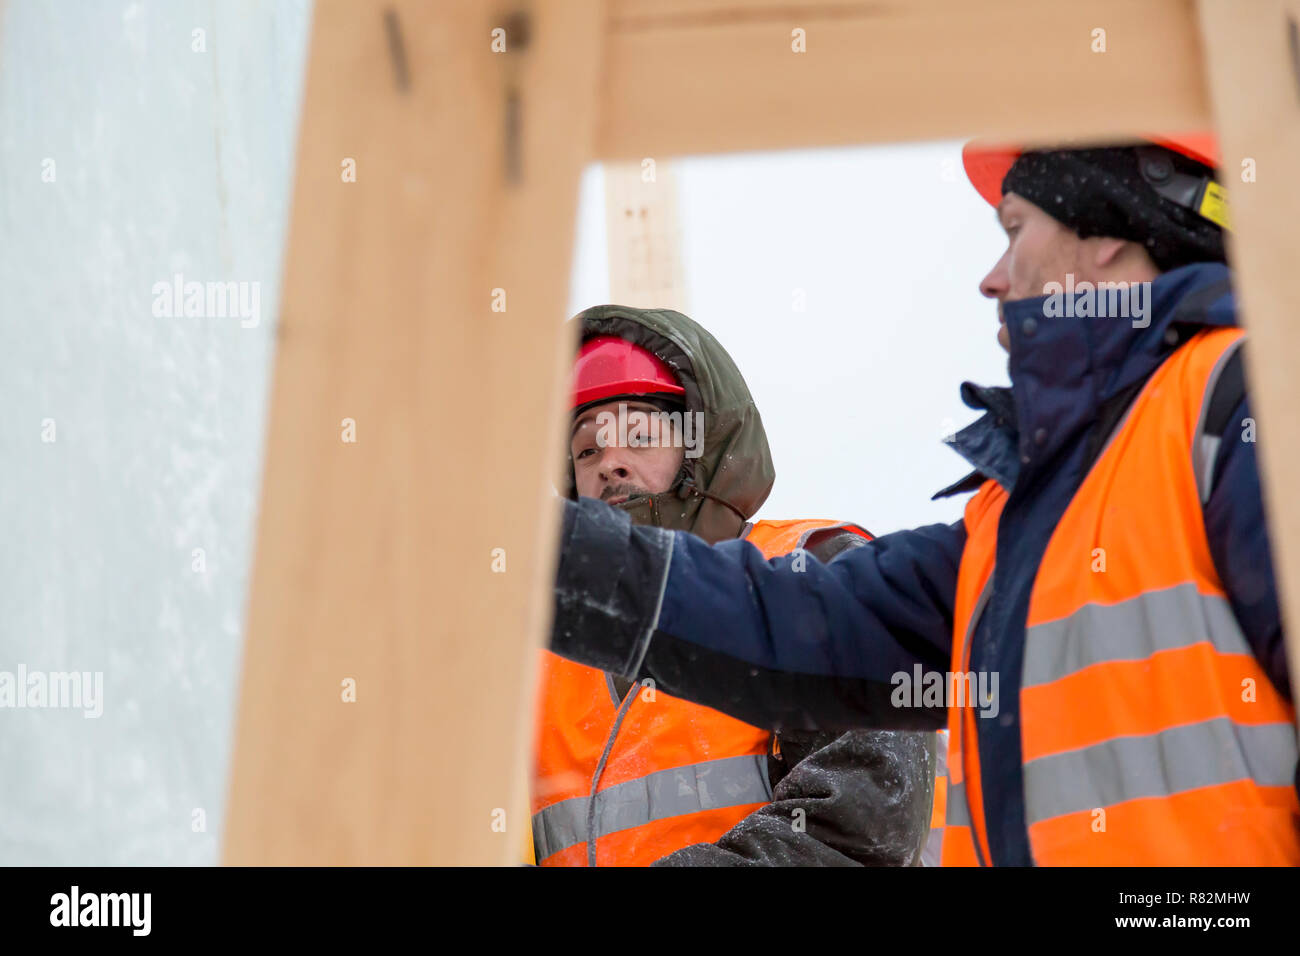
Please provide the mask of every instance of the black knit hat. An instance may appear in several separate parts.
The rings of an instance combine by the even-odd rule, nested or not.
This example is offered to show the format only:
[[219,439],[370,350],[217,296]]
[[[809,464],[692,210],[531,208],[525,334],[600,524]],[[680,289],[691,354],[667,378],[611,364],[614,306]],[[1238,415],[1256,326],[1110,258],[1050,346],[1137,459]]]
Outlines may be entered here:
[[1019,155],[1002,182],[1002,193],[1013,192],[1034,203],[1058,221],[1075,230],[1081,238],[1100,236],[1126,239],[1142,244],[1162,273],[1193,262],[1226,262],[1222,228],[1193,210],[1159,194],[1143,174],[1143,162],[1158,175],[1163,161],[1171,162],[1173,172],[1196,177],[1213,176],[1212,169],[1162,146],[1140,146],[1032,151]]

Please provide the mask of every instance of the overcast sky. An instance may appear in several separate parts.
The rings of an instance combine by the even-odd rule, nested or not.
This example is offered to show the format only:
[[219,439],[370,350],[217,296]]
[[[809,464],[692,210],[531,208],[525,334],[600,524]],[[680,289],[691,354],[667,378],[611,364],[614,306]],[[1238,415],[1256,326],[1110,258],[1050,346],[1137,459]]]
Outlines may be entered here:
[[[736,360],[759,406],[773,451],[778,479],[760,518],[832,518],[857,521],[875,533],[959,518],[964,497],[931,503],[930,494],[970,471],[941,437],[976,417],[960,400],[957,386],[966,378],[985,384],[1006,384],[1005,353],[996,345],[996,308],[978,293],[978,283],[1006,246],[992,209],[973,191],[960,166],[961,141],[694,158],[677,162],[688,313],[713,333]],[[602,169],[594,165],[583,179],[570,312],[609,301]],[[805,312],[794,311],[795,289],[804,290]]]

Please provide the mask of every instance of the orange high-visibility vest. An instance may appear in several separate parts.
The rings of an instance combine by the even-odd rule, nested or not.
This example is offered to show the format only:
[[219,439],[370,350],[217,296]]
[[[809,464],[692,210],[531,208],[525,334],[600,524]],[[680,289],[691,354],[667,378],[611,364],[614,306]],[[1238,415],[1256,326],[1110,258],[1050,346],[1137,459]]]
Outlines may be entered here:
[[[740,820],[772,799],[766,761],[773,735],[711,709],[670,696],[649,686],[634,685],[621,700],[610,675],[545,651],[542,667],[532,803],[533,842],[539,866],[623,865],[645,866],[685,846],[717,840]],[[800,548],[814,532],[841,528],[869,539],[869,535],[857,526],[821,520],[757,522],[745,537],[770,559]],[[589,847],[589,836],[595,834],[595,847]]]
[[[1201,331],[1163,363],[1149,380],[1078,489],[1049,541],[1035,578],[1028,610],[1020,695],[1025,812],[1032,857],[1038,865],[1300,865],[1300,807],[1293,783],[1298,751],[1293,708],[1273,685],[1243,637],[1210,554],[1201,512],[1215,455],[1202,445],[1204,411],[1219,371],[1244,334],[1236,328]],[[976,732],[977,707],[950,708],[947,810],[942,865],[985,865],[990,859],[985,820],[999,808],[983,806]],[[952,671],[968,672],[971,638],[993,579],[998,523],[1008,492],[989,480],[965,508],[966,541],[956,593]]]

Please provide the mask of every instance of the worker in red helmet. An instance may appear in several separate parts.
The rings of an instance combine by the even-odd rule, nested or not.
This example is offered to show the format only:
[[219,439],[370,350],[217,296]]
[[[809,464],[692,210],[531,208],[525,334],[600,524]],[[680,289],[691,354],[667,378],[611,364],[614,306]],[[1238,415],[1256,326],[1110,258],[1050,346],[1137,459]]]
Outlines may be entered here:
[[[532,792],[534,853],[539,865],[909,865],[917,862],[931,822],[934,734],[877,731],[776,734],[615,674],[544,653]],[[771,490],[775,473],[763,427],[749,391],[730,357],[707,331],[679,312],[601,305],[577,316],[582,344],[575,364],[567,495],[603,501],[636,525],[682,530],[708,543],[728,541],[800,566],[811,555],[824,559],[865,544],[871,536],[857,525],[823,520],[750,521]],[[598,590],[618,585],[610,568],[588,566],[585,586]]]
[[702,428],[695,428],[695,416],[685,416],[684,389],[666,364],[648,349],[614,335],[598,335],[583,342],[574,370],[573,416],[569,456],[575,484],[580,493],[619,505],[637,499],[650,509],[650,498],[676,489],[683,474],[687,451],[687,430],[702,440]]
[[[974,470],[938,495],[971,494],[961,521],[889,533],[801,573],[735,544],[708,545],[681,533],[631,525],[609,507],[589,500],[566,504],[551,649],[769,728],[948,728],[943,865],[1300,865],[1300,778],[1293,698],[1263,507],[1236,303],[1225,258],[1226,198],[1205,138],[1156,137],[1113,146],[965,151],[970,179],[995,208],[1008,245],[978,287],[997,306],[999,341],[1008,352],[1009,388],[962,384],[962,398],[983,415],[947,442]],[[591,588],[590,567],[603,568],[606,587]]]

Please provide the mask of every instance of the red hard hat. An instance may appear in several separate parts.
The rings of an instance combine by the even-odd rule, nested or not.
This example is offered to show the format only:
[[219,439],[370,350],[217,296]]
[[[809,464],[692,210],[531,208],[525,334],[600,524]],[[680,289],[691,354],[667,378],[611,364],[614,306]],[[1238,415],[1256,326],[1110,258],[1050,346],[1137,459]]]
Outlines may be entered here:
[[667,365],[647,349],[614,335],[601,335],[589,339],[583,343],[574,366],[572,407],[576,408],[603,399],[624,395],[659,394],[684,395],[685,391]]
[[[973,140],[964,145],[962,153],[963,164],[970,181],[982,198],[995,207],[1000,204],[1002,197],[1001,184],[1007,173],[1025,148],[1019,145],[993,144]],[[1177,152],[1213,169],[1217,168],[1219,159],[1217,140],[1213,133],[1204,131],[1174,135],[1148,135],[1149,141]]]

